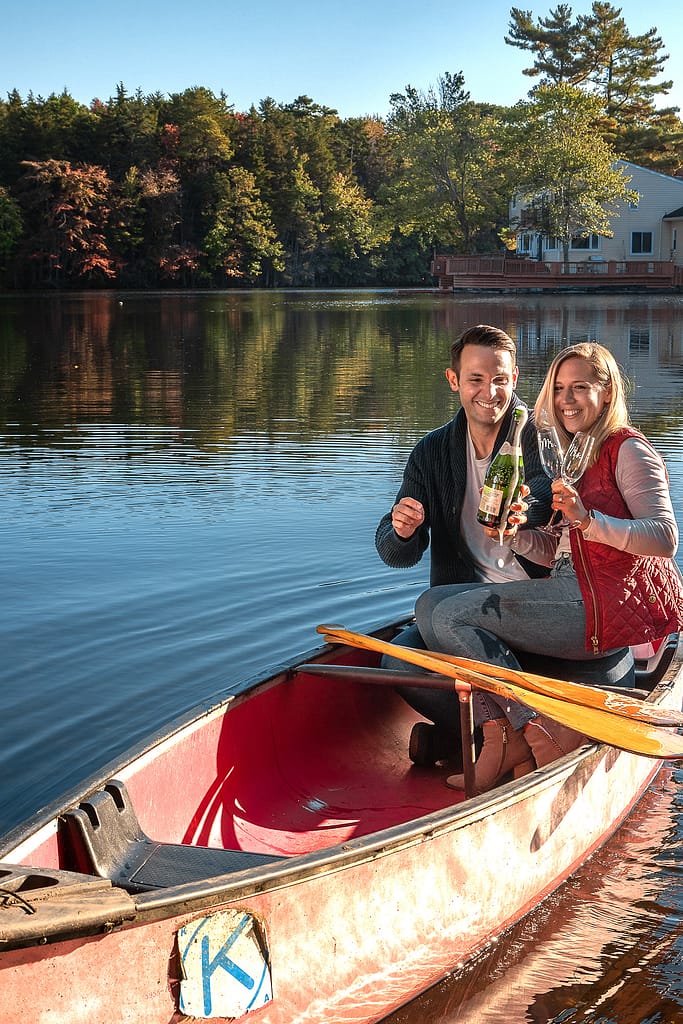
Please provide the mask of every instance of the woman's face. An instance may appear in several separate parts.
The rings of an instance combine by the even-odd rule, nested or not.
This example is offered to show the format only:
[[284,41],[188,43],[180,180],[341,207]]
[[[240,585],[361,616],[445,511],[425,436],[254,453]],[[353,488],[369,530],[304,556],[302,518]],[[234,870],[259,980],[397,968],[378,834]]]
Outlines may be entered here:
[[569,357],[561,363],[556,375],[554,389],[554,406],[557,417],[569,433],[573,434],[580,430],[587,431],[594,425],[611,398],[611,388],[600,384],[596,378],[591,364],[588,360],[578,357]]

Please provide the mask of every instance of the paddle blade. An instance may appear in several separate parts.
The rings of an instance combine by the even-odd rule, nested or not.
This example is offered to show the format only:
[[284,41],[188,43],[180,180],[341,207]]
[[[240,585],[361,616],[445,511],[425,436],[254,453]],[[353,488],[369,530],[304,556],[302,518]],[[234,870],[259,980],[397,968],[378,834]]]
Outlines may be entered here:
[[[320,625],[316,628],[328,642],[339,643],[383,653],[431,671],[463,681],[482,689],[524,704],[531,709],[575,730],[599,742],[604,742],[629,752],[660,759],[683,759],[683,737],[668,733],[656,726],[627,718],[607,708],[595,708],[527,689],[515,683],[501,680],[450,662],[432,653],[401,647],[378,638],[352,632],[341,627]],[[588,688],[578,687],[582,692]]]

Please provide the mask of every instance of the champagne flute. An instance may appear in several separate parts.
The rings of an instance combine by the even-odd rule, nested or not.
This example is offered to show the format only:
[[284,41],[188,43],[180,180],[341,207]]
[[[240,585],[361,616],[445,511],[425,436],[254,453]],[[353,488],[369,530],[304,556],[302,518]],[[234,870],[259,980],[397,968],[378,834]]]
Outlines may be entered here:
[[[560,479],[567,485],[573,485],[580,479],[588,465],[595,441],[593,436],[582,431],[577,431],[572,440],[562,460]],[[563,512],[562,520],[557,524],[559,528],[575,524],[567,520]]]
[[[547,422],[537,427],[537,440],[541,464],[544,471],[551,480],[555,480],[561,478],[564,453],[556,428]],[[554,521],[559,511],[554,509],[547,524],[539,528],[549,533],[555,533]]]

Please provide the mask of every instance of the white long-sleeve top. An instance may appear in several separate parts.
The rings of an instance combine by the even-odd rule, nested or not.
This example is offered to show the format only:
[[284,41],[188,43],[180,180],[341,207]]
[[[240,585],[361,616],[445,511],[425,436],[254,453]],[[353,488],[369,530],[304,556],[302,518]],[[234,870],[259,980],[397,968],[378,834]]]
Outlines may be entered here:
[[[633,519],[624,519],[608,516],[594,509],[594,517],[584,532],[584,538],[590,542],[598,542],[635,555],[651,555],[672,558],[677,549],[679,533],[671,501],[667,474],[662,458],[644,438],[630,437],[619,447],[616,468],[616,482]],[[556,558],[558,538],[537,529],[522,529],[510,541],[510,546],[515,553],[541,564],[550,565]]]

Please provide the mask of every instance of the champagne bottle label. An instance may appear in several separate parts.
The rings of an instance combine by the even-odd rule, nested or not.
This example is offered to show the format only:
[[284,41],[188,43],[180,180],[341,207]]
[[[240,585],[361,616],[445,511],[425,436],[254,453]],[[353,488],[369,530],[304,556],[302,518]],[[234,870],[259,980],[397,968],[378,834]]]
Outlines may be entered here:
[[485,486],[482,491],[478,517],[481,522],[481,514],[497,518],[501,508],[505,493],[503,489]]

